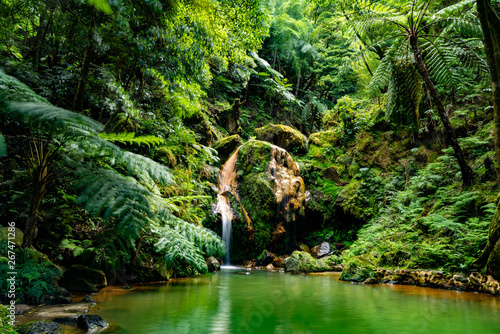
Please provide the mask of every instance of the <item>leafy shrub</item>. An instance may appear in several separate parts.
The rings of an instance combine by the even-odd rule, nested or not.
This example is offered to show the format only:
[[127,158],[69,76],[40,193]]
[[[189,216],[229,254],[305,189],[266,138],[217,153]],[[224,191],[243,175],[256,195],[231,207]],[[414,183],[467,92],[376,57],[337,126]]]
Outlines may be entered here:
[[[57,287],[54,282],[56,278],[63,274],[60,270],[42,254],[32,249],[26,248],[18,248],[16,251],[16,257],[15,262],[17,274],[16,285],[16,303],[38,304],[44,302],[45,298],[55,293]],[[0,272],[10,272],[9,268],[8,259],[2,255],[0,258]],[[0,282],[0,290],[4,291],[8,291],[8,283],[4,278]],[[1,249],[7,249],[6,245],[7,241],[3,238],[0,242]]]

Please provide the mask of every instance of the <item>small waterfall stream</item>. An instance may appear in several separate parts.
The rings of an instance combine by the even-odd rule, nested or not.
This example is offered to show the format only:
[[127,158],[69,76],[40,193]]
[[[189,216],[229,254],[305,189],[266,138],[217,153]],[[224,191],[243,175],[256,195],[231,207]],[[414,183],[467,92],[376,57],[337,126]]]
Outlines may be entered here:
[[224,265],[230,265],[231,236],[232,234],[232,224],[233,216],[227,194],[228,192],[236,196],[236,188],[237,186],[234,181],[236,177],[236,172],[235,168],[238,154],[240,147],[235,150],[235,151],[222,167],[218,179],[218,197],[217,211],[221,213],[222,221],[222,238],[225,243],[227,248],[224,260]]
[[[268,143],[269,147],[270,160],[267,168],[267,172],[271,178],[276,205],[276,226],[273,228],[271,240],[273,242],[278,239],[286,233],[290,233],[290,237],[288,238],[289,248],[293,247],[295,240],[295,222],[298,214],[303,215],[304,207],[306,199],[305,192],[305,186],[303,180],[300,176],[300,168],[293,160],[286,150],[274,145]],[[216,213],[221,213],[222,227],[222,238],[226,245],[226,255],[223,261],[223,266],[228,266],[232,263],[230,257],[231,251],[232,225],[234,218],[231,206],[230,201],[236,201],[239,205],[238,214],[242,215],[236,218],[246,221],[248,224],[249,239],[253,238],[254,228],[253,224],[241,202],[237,191],[238,187],[236,164],[241,146],[239,146],[222,167],[219,174],[217,187],[218,191]]]

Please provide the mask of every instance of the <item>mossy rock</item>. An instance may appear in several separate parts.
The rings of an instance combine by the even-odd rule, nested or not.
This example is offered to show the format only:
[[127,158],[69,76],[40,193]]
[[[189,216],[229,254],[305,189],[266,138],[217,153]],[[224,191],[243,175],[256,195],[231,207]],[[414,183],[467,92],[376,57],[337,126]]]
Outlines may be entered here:
[[326,131],[325,131],[314,133],[309,136],[309,143],[318,146],[332,145],[336,145],[341,136],[339,131],[335,130],[328,130]]
[[221,164],[225,162],[237,148],[243,144],[241,137],[238,134],[223,138],[219,140],[214,143],[213,148],[218,152]]
[[23,334],[58,334],[63,333],[62,327],[58,323],[54,322],[42,321],[34,321],[21,326],[16,329],[18,333]]
[[350,214],[358,219],[362,219],[366,216],[363,211],[363,203],[360,203],[361,196],[358,196],[362,185],[362,180],[352,180],[349,184],[344,187],[340,192],[337,199],[337,203],[345,212]]
[[309,253],[302,251],[294,251],[290,257],[286,258],[284,262],[285,266],[285,271],[290,272],[319,272],[328,271],[332,269],[328,260],[330,258],[324,258],[319,261],[313,258]]
[[243,144],[238,154],[237,164],[236,169],[244,175],[252,173],[252,172],[257,173],[266,171],[270,161],[270,154],[272,147],[268,142],[261,141],[257,140],[250,140]]
[[270,124],[263,127],[254,130],[254,135],[257,140],[266,141],[283,148],[289,152],[302,153],[307,153],[307,149],[308,143],[306,136],[305,136],[297,130],[285,125],[276,125]]
[[369,168],[378,167],[384,170],[390,170],[396,168],[399,164],[398,162],[402,159],[407,158],[411,148],[412,148],[411,139],[411,135],[409,132],[400,130],[397,134],[393,131],[387,131],[383,133],[372,133],[365,130],[356,136],[355,150],[357,150],[358,162],[361,167],[367,167]]
[[332,181],[336,183],[340,183],[341,179],[340,172],[339,174],[338,169],[334,166],[329,166],[321,171],[322,176],[326,179]]
[[244,218],[239,205],[234,199],[230,200],[233,211],[238,218],[233,224],[233,239],[232,256],[233,260],[237,262],[257,257],[265,248],[269,246],[275,213],[275,196],[273,190],[273,184],[271,179],[267,172],[261,172],[259,173],[251,173],[241,177],[238,189],[242,205],[245,209],[252,220],[253,230],[252,234],[248,229],[247,224]]
[[367,279],[374,276],[374,274],[376,267],[373,261],[368,257],[364,255],[360,255],[354,257],[348,261],[339,279],[346,281],[363,282]]

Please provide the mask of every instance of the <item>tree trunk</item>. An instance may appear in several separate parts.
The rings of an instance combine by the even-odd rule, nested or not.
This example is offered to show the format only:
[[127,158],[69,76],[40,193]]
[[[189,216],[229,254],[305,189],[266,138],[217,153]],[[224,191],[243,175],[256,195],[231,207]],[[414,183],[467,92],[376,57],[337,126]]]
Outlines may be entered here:
[[89,43],[85,51],[83,61],[81,73],[81,77],[75,94],[73,106],[74,111],[82,113],[83,109],[83,104],[85,92],[86,85],[88,78],[90,67],[90,63],[92,47],[92,43]]
[[457,159],[462,173],[463,188],[466,188],[472,185],[473,181],[473,171],[466,161],[462,150],[459,144],[454,130],[447,115],[444,107],[439,96],[439,94],[434,84],[431,79],[430,74],[423,58],[419,47],[417,38],[415,36],[411,36],[409,40],[417,65],[417,69],[430,93],[432,101],[437,110],[442,123],[446,138],[445,137],[446,143],[454,149],[454,155]]
[[477,10],[484,38],[483,39],[487,61],[489,66],[492,85],[492,95],[494,122],[495,146],[495,152],[497,179],[498,184],[500,184],[500,19],[493,9],[490,0],[477,0]]
[[26,224],[24,230],[24,236],[23,240],[22,247],[31,247],[37,234],[38,230],[38,223],[40,220],[39,209],[41,202],[46,190],[47,167],[42,165],[36,171],[37,173],[33,176],[32,180],[33,184],[33,193],[30,205],[30,211],[28,216],[26,220]]

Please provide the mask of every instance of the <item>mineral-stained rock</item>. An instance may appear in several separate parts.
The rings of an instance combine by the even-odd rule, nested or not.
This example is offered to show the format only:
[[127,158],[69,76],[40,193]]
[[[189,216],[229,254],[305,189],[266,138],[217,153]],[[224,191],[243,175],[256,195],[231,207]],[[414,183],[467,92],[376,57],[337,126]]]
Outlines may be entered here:
[[280,256],[273,258],[273,263],[272,263],[274,267],[282,267],[280,268],[284,267],[284,263],[285,257],[281,256]]

